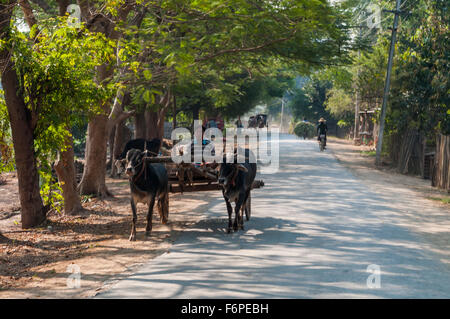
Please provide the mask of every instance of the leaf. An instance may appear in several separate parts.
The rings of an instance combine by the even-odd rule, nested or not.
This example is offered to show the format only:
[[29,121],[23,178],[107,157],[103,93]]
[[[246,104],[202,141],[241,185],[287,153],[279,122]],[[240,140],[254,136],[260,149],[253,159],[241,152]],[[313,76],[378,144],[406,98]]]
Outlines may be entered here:
[[151,94],[150,90],[145,90],[142,97],[143,97],[144,101],[147,103],[149,103],[151,99]]
[[152,79],[152,72],[150,70],[146,69],[143,72],[144,78],[149,81],[150,80]]

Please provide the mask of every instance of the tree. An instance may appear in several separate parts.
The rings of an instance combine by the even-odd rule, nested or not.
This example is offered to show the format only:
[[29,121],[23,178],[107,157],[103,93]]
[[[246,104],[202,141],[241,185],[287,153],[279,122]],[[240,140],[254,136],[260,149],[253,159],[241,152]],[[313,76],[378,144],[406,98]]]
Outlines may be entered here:
[[[9,51],[13,59],[8,69],[11,69],[17,80],[14,93],[16,101],[8,98],[8,86],[4,85],[6,102],[9,112],[16,156],[17,171],[24,170],[18,161],[19,157],[17,152],[24,144],[24,139],[15,139],[14,135],[23,134],[21,126],[15,126],[14,112],[18,111],[17,98],[24,109],[26,123],[29,133],[27,149],[34,164],[28,163],[26,174],[30,174],[29,169],[35,169],[36,176],[24,177],[28,184],[34,185],[33,191],[44,195],[45,205],[38,217],[28,221],[26,216],[22,216],[22,226],[26,228],[39,224],[45,217],[45,211],[56,199],[49,195],[51,188],[51,162],[59,151],[63,153],[68,150],[66,141],[71,138],[68,129],[80,113],[95,113],[92,104],[104,99],[108,90],[93,81],[93,70],[109,58],[108,49],[109,45],[105,39],[82,29],[77,29],[68,25],[65,18],[45,20],[40,23],[32,15],[31,11],[23,10],[31,28],[30,34],[24,34],[16,30],[11,30],[8,35],[9,44],[14,49]],[[65,196],[68,201],[66,207],[69,214],[79,203],[79,199],[75,195],[71,200],[69,194],[74,195],[73,170],[68,175],[72,176],[72,180],[62,180]],[[37,199],[30,204],[38,208],[37,202],[42,202],[41,196],[35,195]],[[73,165],[73,153],[64,165]],[[6,75],[4,73],[2,81],[12,85],[4,79]],[[20,194],[24,190],[19,183]],[[26,1],[21,1],[21,5],[27,5]],[[36,181],[30,184],[30,178]],[[25,187],[25,193],[31,192]],[[22,209],[25,205],[21,201]],[[22,210],[22,214],[29,214]],[[39,162],[39,171],[36,169]],[[41,178],[41,187],[38,186]],[[24,193],[24,197],[30,196]]]
[[331,87],[331,83],[328,81],[324,81],[312,78],[308,81],[304,87],[294,90],[294,95],[289,104],[289,108],[291,109],[296,120],[305,118],[311,122],[316,122],[321,117],[330,119],[331,115],[326,108],[327,92]]
[[[163,90],[161,83],[183,86],[184,78],[188,78],[193,85],[214,73],[224,79],[210,81],[204,86],[207,91],[208,98],[202,98],[205,102],[211,99],[214,106],[220,108],[222,113],[227,112],[233,113],[233,102],[247,105],[237,98],[247,84],[252,83],[248,90],[262,83],[253,79],[242,85],[233,80],[233,75],[239,78],[243,71],[251,77],[262,69],[268,69],[281,62],[299,61],[297,65],[289,66],[304,71],[323,64],[345,59],[347,38],[345,30],[339,28],[342,19],[340,9],[331,7],[324,0],[313,3],[303,0],[300,7],[297,3],[286,3],[282,6],[275,6],[268,2],[255,2],[229,1],[225,7],[221,2],[195,1],[185,1],[182,6],[177,0],[146,6],[149,15],[144,18],[142,30],[129,31],[137,42],[149,43],[141,50],[146,54],[134,54],[144,75],[138,78],[136,95],[150,100],[152,89],[156,87]],[[195,115],[201,106],[192,104]],[[267,40],[266,34],[271,34],[272,40]],[[177,84],[179,77],[182,84]]]
[[348,126],[352,126],[352,121],[354,117],[354,105],[353,101],[352,96],[342,89],[338,89],[334,87],[329,90],[327,94],[327,100],[325,101],[326,109],[333,117],[340,120],[341,125]]
[[449,118],[450,102],[448,93],[450,88],[450,82],[447,75],[450,73],[448,36],[449,28],[448,5],[445,1],[435,1],[421,0],[416,2],[414,11],[403,20],[399,37],[397,66],[392,85],[392,100],[387,117],[387,130],[403,133],[408,129],[415,129],[433,140],[436,133],[450,134],[449,125]]
[[[419,0],[403,1],[402,11],[392,77],[390,94],[386,117],[386,148],[382,151],[387,151],[395,162],[399,157],[399,150],[413,147],[414,143],[408,142],[408,138],[419,136],[434,142],[436,133],[449,134],[450,110],[448,73],[449,75],[448,36],[449,26],[448,3],[444,1]],[[344,105],[343,98],[353,90],[349,88],[348,83],[354,83],[354,91],[359,93],[362,106],[368,109],[376,109],[380,104],[383,91],[387,59],[388,45],[391,34],[387,27],[392,24],[393,15],[385,12],[381,29],[364,31],[363,36],[355,37],[361,45],[356,46],[360,49],[360,57],[355,56],[351,64],[336,68],[337,74],[345,74],[348,70],[357,75],[349,82],[347,77],[332,77],[333,87],[327,104]],[[393,1],[377,0],[376,4],[383,8],[392,9]],[[363,10],[354,10],[354,25],[361,25],[365,18],[357,17]],[[361,9],[368,3],[363,0],[360,4]],[[344,1],[349,4],[355,0]],[[408,150],[405,154],[412,154]]]
[[12,14],[17,1],[12,0],[0,3],[0,68],[2,71],[1,79],[10,121],[14,146],[19,188],[19,195],[21,206],[22,227],[27,228],[35,226],[45,220],[47,208],[43,204],[40,194],[39,183],[39,177],[36,162],[36,156],[34,150],[34,130],[36,126],[36,117],[26,104],[21,89],[18,75],[15,68],[15,64],[11,57],[12,50],[12,40],[13,36],[11,26]]
[[[109,136],[108,121],[108,116],[111,112],[111,103],[110,99],[106,99],[101,102],[101,107],[102,111],[91,118],[88,124],[85,157],[85,164],[82,178],[79,185],[80,194],[85,195],[93,195],[104,196],[111,195],[108,190],[105,182],[106,168],[107,141]],[[119,4],[118,8],[106,6],[107,14],[92,13],[96,8],[92,6],[90,2],[84,1],[80,1],[83,22],[86,21],[87,28],[91,31],[105,36],[112,41],[116,41],[120,38],[121,34],[116,28],[116,22],[125,22],[132,8],[131,1],[126,1]],[[115,68],[109,64],[105,64],[97,68],[96,81],[105,86],[111,79],[114,73]]]

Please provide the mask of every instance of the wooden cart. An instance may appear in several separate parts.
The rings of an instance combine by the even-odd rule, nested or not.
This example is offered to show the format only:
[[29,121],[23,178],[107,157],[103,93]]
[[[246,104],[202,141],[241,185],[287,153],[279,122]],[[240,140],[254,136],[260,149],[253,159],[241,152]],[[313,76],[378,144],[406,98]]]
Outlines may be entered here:
[[[159,157],[147,157],[145,161],[152,163],[161,163],[165,164],[168,173],[170,192],[175,193],[208,191],[221,190],[221,188],[218,182],[218,173],[217,168],[218,164],[214,163],[199,164],[185,163],[175,164],[170,156],[161,156]],[[252,189],[260,188],[264,186],[264,182],[261,180],[255,180],[253,184]]]

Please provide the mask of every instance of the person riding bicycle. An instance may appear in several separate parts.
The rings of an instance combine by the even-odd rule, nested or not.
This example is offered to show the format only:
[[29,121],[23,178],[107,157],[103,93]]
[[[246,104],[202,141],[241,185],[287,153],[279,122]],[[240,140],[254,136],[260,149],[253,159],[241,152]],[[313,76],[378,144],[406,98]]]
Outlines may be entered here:
[[326,146],[327,136],[328,127],[327,126],[326,121],[323,117],[321,118],[320,118],[318,126],[317,125],[318,141],[322,140],[320,138],[321,135],[325,135],[324,140],[324,146]]

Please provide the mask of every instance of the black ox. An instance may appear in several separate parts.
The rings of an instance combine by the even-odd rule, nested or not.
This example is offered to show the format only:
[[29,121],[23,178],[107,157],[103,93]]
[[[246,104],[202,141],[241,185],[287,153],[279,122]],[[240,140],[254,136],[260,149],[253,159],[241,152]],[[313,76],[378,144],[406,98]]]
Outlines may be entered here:
[[136,149],[132,149],[127,152],[126,159],[126,174],[128,174],[131,193],[131,205],[133,217],[132,222],[132,230],[129,240],[133,242],[136,238],[136,223],[137,219],[136,208],[136,203],[143,203],[148,205],[147,223],[146,230],[146,235],[149,236],[152,229],[152,221],[153,209],[156,199],[160,218],[163,225],[168,221],[169,207],[169,199],[168,190],[169,192],[168,175],[165,166],[159,163],[148,163],[145,159],[151,155],[148,151],[141,151]]
[[155,138],[151,140],[141,139],[136,139],[128,141],[125,146],[122,152],[116,160],[114,164],[117,169],[117,174],[120,176],[125,169],[126,161],[126,156],[129,150],[134,149],[140,150],[149,152],[149,156],[157,156],[159,152],[161,146],[161,142],[159,139]]
[[[222,164],[220,164],[220,170],[218,182],[222,187],[222,191],[227,207],[229,221],[228,226],[228,233],[230,233],[232,229],[236,231],[239,229],[244,229],[243,215],[244,209],[245,211],[247,220],[249,220],[251,212],[251,194],[250,194],[257,170],[257,166],[255,161],[249,159],[254,159],[253,155],[250,150],[246,149],[245,152],[245,163],[237,163],[237,154],[234,154],[234,160],[230,163],[226,163],[226,156],[224,156],[224,160]],[[235,219],[233,224],[232,222],[232,217],[233,209],[231,203],[235,202]]]

